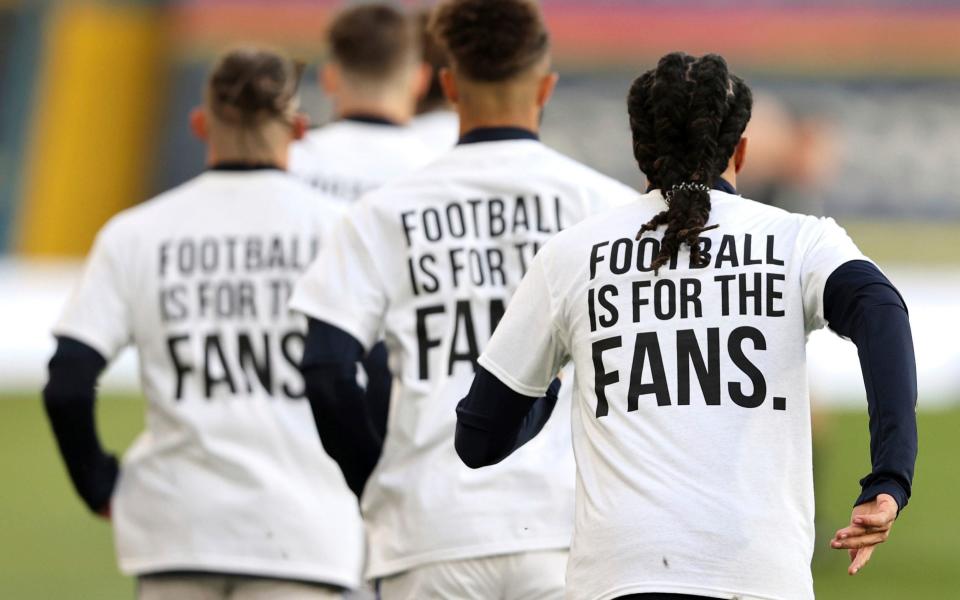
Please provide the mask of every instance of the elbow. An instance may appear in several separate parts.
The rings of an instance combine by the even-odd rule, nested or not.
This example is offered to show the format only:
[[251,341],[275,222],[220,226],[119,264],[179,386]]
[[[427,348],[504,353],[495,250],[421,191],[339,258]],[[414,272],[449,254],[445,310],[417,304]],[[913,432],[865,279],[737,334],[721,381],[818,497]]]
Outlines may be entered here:
[[477,469],[499,463],[502,457],[496,457],[477,431],[458,423],[456,428],[455,441],[455,449],[462,462],[471,469]]

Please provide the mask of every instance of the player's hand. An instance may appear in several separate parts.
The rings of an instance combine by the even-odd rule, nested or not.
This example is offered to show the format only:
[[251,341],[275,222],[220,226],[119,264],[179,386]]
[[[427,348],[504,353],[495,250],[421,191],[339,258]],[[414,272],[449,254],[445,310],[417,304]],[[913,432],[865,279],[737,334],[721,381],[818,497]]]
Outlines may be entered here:
[[96,514],[101,518],[108,521],[112,521],[112,502],[108,502],[105,506],[98,510]]
[[897,516],[898,506],[894,498],[887,494],[879,494],[874,500],[856,506],[853,511],[850,525],[837,531],[831,542],[831,547],[835,549],[847,549],[850,555],[851,563],[848,569],[848,574],[855,575],[865,566],[870,559],[877,545],[883,543],[888,539],[890,530]]

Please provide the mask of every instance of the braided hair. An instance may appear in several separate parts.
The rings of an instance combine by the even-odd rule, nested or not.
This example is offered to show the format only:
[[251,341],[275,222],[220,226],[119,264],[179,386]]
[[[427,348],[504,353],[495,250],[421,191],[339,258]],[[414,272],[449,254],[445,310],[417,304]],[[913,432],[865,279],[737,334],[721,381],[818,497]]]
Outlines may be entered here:
[[668,207],[642,226],[637,234],[638,241],[646,231],[656,231],[662,224],[667,226],[658,252],[651,265],[655,271],[670,261],[683,243],[689,245],[694,265],[701,262],[700,234],[717,226],[706,227],[711,207],[709,190],[726,169],[751,115],[752,95],[748,86],[738,77],[729,73],[725,59],[712,53],[697,59],[679,51],[661,57],[656,69],[645,72],[633,82],[628,97],[628,107],[635,159],[651,186],[664,192]]

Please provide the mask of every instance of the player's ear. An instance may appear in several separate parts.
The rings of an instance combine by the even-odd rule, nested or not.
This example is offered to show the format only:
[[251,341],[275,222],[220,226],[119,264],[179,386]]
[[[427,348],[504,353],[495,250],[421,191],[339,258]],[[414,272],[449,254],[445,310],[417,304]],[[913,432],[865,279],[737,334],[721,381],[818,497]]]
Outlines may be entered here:
[[559,77],[559,75],[555,72],[550,72],[542,77],[539,83],[537,95],[537,104],[541,109],[548,103],[556,87]]
[[196,107],[190,112],[189,121],[191,130],[195,137],[204,142],[208,142],[209,133],[208,122],[205,109],[201,107]]
[[331,96],[337,93],[341,86],[341,73],[339,67],[332,62],[328,62],[321,68],[319,77],[322,89],[326,95]]
[[293,117],[291,123],[291,132],[293,140],[301,140],[305,135],[309,126],[309,116],[303,113],[296,113]]
[[447,68],[441,68],[439,72],[439,80],[444,93],[449,102],[456,104],[459,99],[459,91],[456,84],[455,78],[451,69]]
[[740,139],[735,149],[733,158],[735,173],[739,174],[745,165],[748,145],[748,138],[744,136],[740,138]]

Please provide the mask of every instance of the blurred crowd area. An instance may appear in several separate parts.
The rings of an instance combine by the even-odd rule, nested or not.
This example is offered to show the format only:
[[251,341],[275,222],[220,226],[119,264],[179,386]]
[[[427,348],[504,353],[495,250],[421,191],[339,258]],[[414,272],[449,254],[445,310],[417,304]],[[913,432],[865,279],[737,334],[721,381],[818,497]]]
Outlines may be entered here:
[[[740,189],[745,195],[801,212],[833,215],[854,221],[927,222],[960,233],[960,189],[954,184],[960,162],[960,3],[941,0],[741,1],[546,0],[544,5],[551,28],[561,83],[545,117],[543,139],[559,149],[632,185],[644,186],[632,159],[624,99],[631,80],[666,51],[720,52],[757,92],[749,161]],[[84,254],[99,226],[114,213],[194,176],[203,168],[203,148],[190,135],[185,118],[198,102],[207,68],[216,53],[232,45],[255,42],[281,46],[310,63],[302,84],[304,108],[319,125],[331,114],[317,86],[315,66],[323,61],[322,35],[329,16],[342,2],[328,0],[0,1],[0,251],[22,256],[76,256]],[[955,238],[947,233],[925,244],[953,244]],[[414,9],[430,3],[408,1]]]

